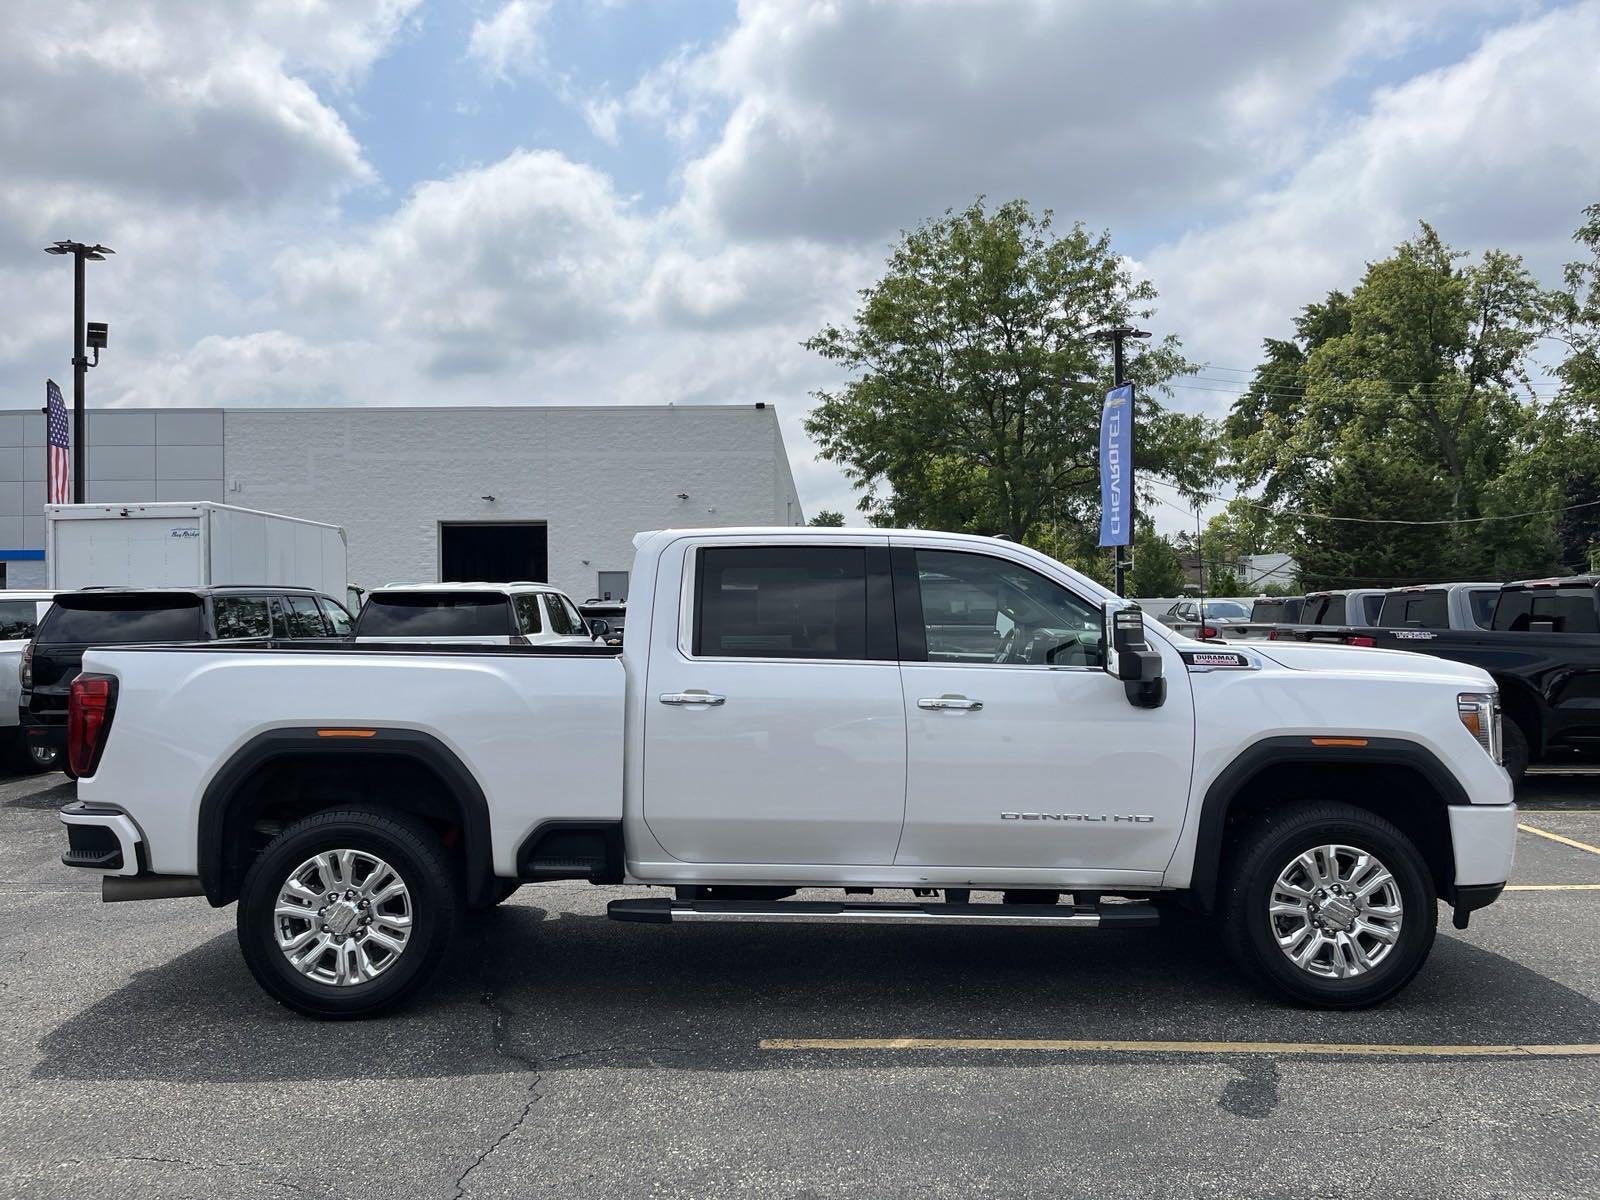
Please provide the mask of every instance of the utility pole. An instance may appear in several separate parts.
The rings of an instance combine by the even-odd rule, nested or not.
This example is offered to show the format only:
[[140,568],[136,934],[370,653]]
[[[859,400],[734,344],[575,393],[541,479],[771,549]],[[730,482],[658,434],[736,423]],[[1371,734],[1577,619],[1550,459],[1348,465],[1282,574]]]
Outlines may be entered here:
[[114,251],[102,245],[64,240],[44,249],[46,253],[57,255],[73,254],[74,260],[74,394],[72,459],[74,476],[73,489],[73,503],[84,503],[86,499],[85,485],[87,453],[85,390],[86,372],[89,367],[98,363],[99,351],[105,344],[105,325],[97,325],[94,338],[95,360],[92,365],[85,354],[85,260],[101,261]]
[[[1130,325],[1124,324],[1093,332],[1092,336],[1098,340],[1112,341],[1114,362],[1114,387],[1124,385],[1124,340],[1128,338],[1146,339],[1152,336],[1150,332],[1139,330]],[[1127,524],[1128,536],[1131,542],[1134,528],[1134,507],[1133,447],[1136,434],[1135,405],[1132,401],[1128,404],[1129,436],[1129,507]],[[1128,565],[1127,544],[1115,547],[1114,585],[1118,597],[1126,597],[1126,573]]]

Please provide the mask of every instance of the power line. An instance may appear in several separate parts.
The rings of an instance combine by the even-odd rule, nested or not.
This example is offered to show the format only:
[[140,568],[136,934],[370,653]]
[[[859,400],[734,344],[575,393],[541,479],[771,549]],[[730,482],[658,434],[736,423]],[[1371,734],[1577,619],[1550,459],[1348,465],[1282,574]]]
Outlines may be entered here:
[[[1350,523],[1411,526],[1444,526],[1515,520],[1536,516],[1553,515],[1599,506],[1600,500],[1584,502],[1561,507],[1517,513],[1463,518],[1425,519],[1416,520],[1350,517],[1290,510],[1276,509],[1236,495],[1228,503],[1238,503],[1272,515]],[[1146,478],[1146,483],[1171,488],[1181,494],[1181,489],[1162,480]],[[1195,509],[1180,509],[1156,495],[1157,500],[1187,515]],[[1203,503],[1222,499],[1219,494],[1202,496]]]

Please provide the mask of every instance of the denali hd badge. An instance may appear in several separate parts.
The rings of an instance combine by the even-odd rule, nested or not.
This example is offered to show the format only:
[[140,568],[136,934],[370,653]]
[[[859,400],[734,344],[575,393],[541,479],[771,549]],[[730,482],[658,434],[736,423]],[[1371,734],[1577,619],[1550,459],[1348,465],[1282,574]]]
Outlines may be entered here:
[[1001,812],[1001,820],[1114,823],[1153,824],[1156,818],[1152,815],[1124,814],[1100,814],[1096,815],[1077,813],[1070,814],[1027,812]]

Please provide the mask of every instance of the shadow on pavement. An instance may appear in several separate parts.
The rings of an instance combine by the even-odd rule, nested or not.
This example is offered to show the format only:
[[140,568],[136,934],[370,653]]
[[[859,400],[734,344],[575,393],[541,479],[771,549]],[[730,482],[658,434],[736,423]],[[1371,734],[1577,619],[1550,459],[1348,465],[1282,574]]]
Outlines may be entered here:
[[75,783],[60,776],[47,776],[43,779],[55,778],[60,779],[60,783],[5,801],[5,807],[12,808],[43,810],[57,810],[76,799],[76,787]]
[[[945,930],[879,927],[638,926],[513,904],[471,918],[453,956],[424,997],[393,1017],[357,1023],[318,1023],[297,1017],[260,994],[227,935],[140,975],[120,990],[64,1022],[44,1039],[36,1079],[274,1080],[471,1075],[537,1068],[652,1067],[745,1070],[793,1065],[796,1055],[761,1052],[759,1039],[778,1037],[992,1037],[1449,1044],[1600,1043],[1600,1005],[1534,971],[1442,932],[1422,976],[1388,1005],[1367,1012],[1331,1013],[1287,1007],[1247,987],[1232,971],[1206,925],[1190,921],[1153,931]],[[900,1063],[949,1064],[948,1055],[891,1056]],[[508,1018],[503,1044],[516,1052],[496,1053],[495,1025]]]

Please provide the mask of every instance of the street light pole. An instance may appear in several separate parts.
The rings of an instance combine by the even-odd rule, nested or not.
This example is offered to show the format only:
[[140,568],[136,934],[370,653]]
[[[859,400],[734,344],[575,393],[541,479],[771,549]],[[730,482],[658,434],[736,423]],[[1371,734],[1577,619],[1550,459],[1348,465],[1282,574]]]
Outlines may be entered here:
[[106,255],[115,253],[107,247],[65,240],[46,248],[44,252],[56,255],[72,254],[74,259],[74,398],[72,457],[73,463],[73,503],[84,503],[87,498],[85,488],[87,452],[85,387],[87,370],[90,364],[85,353],[85,264],[86,260],[103,261]]
[[[1139,330],[1130,325],[1124,324],[1093,332],[1092,337],[1113,342],[1114,386],[1121,387],[1124,383],[1124,340],[1128,338],[1145,339],[1151,337],[1151,332]],[[1136,496],[1133,471],[1134,441],[1136,436],[1135,405],[1131,400],[1128,405],[1129,439],[1128,538],[1132,539],[1134,526],[1134,507]],[[1118,597],[1126,597],[1126,574],[1128,566],[1128,546],[1124,544],[1115,547],[1114,585]]]

